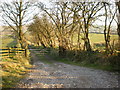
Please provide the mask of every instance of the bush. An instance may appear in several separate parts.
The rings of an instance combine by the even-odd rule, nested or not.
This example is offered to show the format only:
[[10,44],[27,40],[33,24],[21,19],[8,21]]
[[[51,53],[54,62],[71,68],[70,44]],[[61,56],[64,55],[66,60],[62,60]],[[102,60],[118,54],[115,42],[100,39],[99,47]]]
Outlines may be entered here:
[[81,62],[92,63],[93,64],[97,62],[99,61],[97,60],[100,60],[99,52],[90,51],[92,52],[84,51],[79,51],[75,57],[75,60]]
[[48,52],[51,56],[58,57],[59,56],[59,52],[57,48],[49,48]]
[[119,70],[120,72],[120,57],[118,56],[112,56],[108,57],[108,60],[111,66],[113,66],[115,70]]

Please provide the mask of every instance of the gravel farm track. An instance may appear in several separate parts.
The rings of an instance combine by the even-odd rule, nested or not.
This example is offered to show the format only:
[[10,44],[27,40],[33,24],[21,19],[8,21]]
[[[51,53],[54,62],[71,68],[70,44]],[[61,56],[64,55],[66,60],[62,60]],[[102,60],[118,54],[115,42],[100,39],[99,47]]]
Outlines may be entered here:
[[39,53],[38,54],[41,52],[33,49],[31,49],[31,55],[33,63],[33,67],[31,69],[30,67],[30,72],[28,72],[27,77],[21,80],[19,84],[18,83],[17,88],[116,88],[120,87],[118,83],[118,79],[119,77],[117,73],[94,69],[83,67],[72,65],[66,64],[52,60],[49,56],[45,55],[45,58],[52,62],[52,64],[49,64],[42,62],[40,58],[35,54]]

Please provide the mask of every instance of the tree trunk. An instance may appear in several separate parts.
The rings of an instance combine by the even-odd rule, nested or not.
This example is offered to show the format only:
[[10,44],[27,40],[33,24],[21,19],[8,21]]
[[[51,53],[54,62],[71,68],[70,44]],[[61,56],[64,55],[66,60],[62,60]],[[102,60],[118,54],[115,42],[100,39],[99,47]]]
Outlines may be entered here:
[[117,32],[118,30],[118,41],[119,45],[118,49],[120,52],[120,24],[119,22],[118,28]]
[[87,38],[84,40],[84,44],[87,51],[92,51],[90,43],[89,38]]
[[65,57],[66,55],[66,50],[63,46],[59,46],[59,56],[61,57]]
[[39,40],[41,44],[45,49],[46,47],[44,43],[43,43],[42,39],[41,39],[39,34],[37,34]]
[[59,56],[61,57],[65,57],[66,55],[66,48],[65,50],[63,42],[64,41],[60,40],[59,45]]
[[116,2],[116,6],[118,7],[118,26],[117,30],[118,34],[118,45],[119,43],[118,49],[120,52],[120,1],[118,2]]
[[88,33],[88,27],[88,26],[84,28],[86,28],[85,31],[85,35],[84,44],[87,52],[88,51],[92,51],[89,38],[88,35],[89,31]]

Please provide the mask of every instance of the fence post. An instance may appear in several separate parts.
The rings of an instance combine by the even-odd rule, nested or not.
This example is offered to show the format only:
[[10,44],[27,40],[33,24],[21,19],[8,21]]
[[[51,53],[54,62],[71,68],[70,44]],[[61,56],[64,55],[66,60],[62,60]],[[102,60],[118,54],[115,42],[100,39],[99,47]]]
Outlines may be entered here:
[[25,57],[28,57],[27,50],[26,48],[25,51]]
[[9,57],[10,59],[10,48],[8,46],[8,51]]

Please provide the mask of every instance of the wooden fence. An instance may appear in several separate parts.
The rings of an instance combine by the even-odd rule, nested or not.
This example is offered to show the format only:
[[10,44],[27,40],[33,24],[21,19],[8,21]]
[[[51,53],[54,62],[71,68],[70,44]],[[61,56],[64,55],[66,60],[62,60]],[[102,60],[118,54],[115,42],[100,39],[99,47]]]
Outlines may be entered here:
[[11,57],[18,53],[22,53],[26,56],[24,57],[27,57],[27,49],[24,49],[12,47],[7,47],[9,48],[4,48],[0,49],[0,56],[5,57]]

